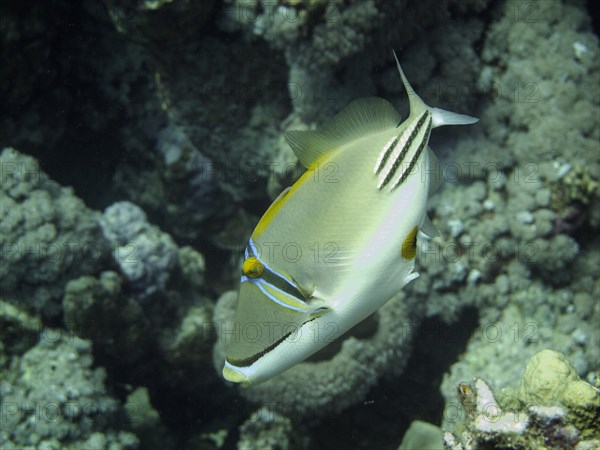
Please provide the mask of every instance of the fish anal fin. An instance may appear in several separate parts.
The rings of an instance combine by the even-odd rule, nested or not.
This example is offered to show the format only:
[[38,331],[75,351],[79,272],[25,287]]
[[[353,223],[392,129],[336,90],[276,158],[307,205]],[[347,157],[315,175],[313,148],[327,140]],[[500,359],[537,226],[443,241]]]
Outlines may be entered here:
[[432,238],[440,235],[439,231],[437,229],[433,224],[430,218],[427,214],[425,214],[419,226],[419,230],[423,233],[430,238]]
[[443,176],[440,163],[437,157],[433,151],[430,147],[428,147],[429,165],[430,168],[429,173],[429,183],[428,194],[430,198],[438,189],[442,182],[442,176]]
[[418,272],[411,272],[411,273],[407,275],[404,281],[404,283],[405,285],[416,279],[420,276],[420,273]]

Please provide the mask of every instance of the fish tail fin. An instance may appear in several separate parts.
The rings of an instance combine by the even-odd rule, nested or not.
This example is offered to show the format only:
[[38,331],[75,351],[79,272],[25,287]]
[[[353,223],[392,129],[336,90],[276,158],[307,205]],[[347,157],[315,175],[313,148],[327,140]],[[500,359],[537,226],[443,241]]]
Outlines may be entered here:
[[479,119],[468,115],[456,113],[438,108],[432,107],[430,110],[432,114],[432,124],[433,128],[446,125],[466,125],[476,123]]

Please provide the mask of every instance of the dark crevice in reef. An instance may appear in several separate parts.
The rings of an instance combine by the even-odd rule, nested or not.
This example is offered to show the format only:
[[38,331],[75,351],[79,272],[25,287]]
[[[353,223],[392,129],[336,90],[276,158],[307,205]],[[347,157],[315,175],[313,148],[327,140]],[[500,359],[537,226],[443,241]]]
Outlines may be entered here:
[[97,79],[93,71],[99,69],[85,62],[89,59],[102,58],[104,50],[101,44],[104,34],[116,35],[107,22],[99,24],[88,8],[79,3],[58,0],[43,3],[28,2],[33,10],[28,13],[18,2],[10,2],[3,6],[3,12],[10,15],[9,19],[20,26],[27,26],[41,31],[29,37],[27,29],[20,30],[21,38],[7,50],[11,56],[16,55],[15,65],[22,68],[27,76],[13,80],[13,102],[0,109],[0,118],[5,114],[12,117],[19,133],[10,138],[0,131],[0,146],[11,145],[39,159],[43,169],[53,179],[64,185],[74,186],[78,195],[86,199],[104,198],[114,169],[115,153],[118,149],[118,134],[114,131],[121,122],[121,116],[117,113],[109,114],[101,130],[93,130],[94,115],[99,111],[108,111],[117,107],[106,100],[95,84],[89,81]]
[[600,7],[597,1],[591,0],[587,0],[587,10],[589,14],[591,21],[593,30],[596,35],[600,36]]
[[[469,340],[478,324],[477,310],[470,308],[463,311],[456,323],[450,325],[437,318],[431,318],[424,321],[414,337],[412,354],[401,377],[380,381],[363,402],[343,412],[336,417],[328,417],[314,428],[315,450],[338,448],[396,450],[411,421],[417,419],[440,425],[444,415],[444,400],[439,389],[444,374],[465,350]],[[394,423],[395,427],[389,427],[389,423]],[[336,442],[330,441],[335,436]]]

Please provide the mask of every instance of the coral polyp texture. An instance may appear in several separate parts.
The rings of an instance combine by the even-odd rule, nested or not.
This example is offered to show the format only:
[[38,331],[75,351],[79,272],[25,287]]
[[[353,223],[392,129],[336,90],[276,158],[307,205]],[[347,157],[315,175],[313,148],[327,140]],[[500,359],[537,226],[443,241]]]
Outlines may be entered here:
[[[161,448],[326,450],[341,449],[591,449],[600,448],[598,397],[600,362],[600,76],[599,17],[584,0],[478,0],[474,1],[302,0],[106,0],[26,2],[7,0],[0,7],[0,324],[0,449],[157,449]],[[376,313],[312,357],[267,382],[246,388],[226,382],[221,375],[228,340],[245,337],[233,324],[244,253],[250,234],[271,203],[305,171],[283,137],[289,130],[315,130],[354,100],[375,95],[390,101],[405,121],[409,108],[391,51],[395,50],[407,78],[426,104],[479,117],[476,126],[435,129],[429,142],[439,161],[440,184],[426,208],[439,237],[416,236],[416,278]],[[270,247],[276,250],[295,240],[292,236]]]

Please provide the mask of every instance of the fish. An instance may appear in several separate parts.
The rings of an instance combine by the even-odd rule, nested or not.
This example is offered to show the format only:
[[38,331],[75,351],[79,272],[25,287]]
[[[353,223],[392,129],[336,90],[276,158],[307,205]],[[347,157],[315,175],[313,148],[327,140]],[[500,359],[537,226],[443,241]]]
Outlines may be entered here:
[[227,330],[226,357],[222,373],[225,380],[249,386],[267,381],[305,360],[375,312],[419,274],[414,270],[418,235],[435,236],[437,232],[427,215],[426,202],[441,180],[439,164],[428,144],[432,129],[445,125],[465,125],[477,122],[477,118],[428,106],[412,89],[393,50],[398,72],[409,99],[409,114],[405,121],[388,100],[376,97],[355,100],[324,125],[316,130],[290,130],[284,136],[289,146],[306,170],[293,185],[282,192],[269,207],[256,226],[244,251],[236,313],[232,327]]

